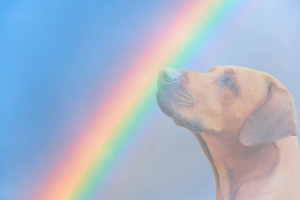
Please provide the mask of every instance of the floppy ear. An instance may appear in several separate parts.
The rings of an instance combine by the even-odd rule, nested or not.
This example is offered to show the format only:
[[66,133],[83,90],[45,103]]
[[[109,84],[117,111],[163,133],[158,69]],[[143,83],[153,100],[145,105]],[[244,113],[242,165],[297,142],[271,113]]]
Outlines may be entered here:
[[276,86],[275,82],[271,82],[269,88],[269,93],[267,97],[259,106],[254,109],[247,119],[242,128],[239,139],[242,144],[246,146],[252,146],[275,141],[284,138],[288,136],[293,136],[297,135],[298,128],[297,123],[297,117],[293,99],[290,93],[286,89],[282,89]]

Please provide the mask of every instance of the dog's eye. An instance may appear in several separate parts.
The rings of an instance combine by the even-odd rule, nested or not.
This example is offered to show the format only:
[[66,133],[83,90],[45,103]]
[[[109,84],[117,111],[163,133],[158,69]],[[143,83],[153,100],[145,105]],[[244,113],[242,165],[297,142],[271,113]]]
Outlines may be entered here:
[[221,85],[222,85],[226,87],[234,87],[234,84],[231,78],[229,77],[223,76],[220,81]]
[[231,78],[227,76],[224,76],[220,78],[219,83],[221,86],[229,87],[230,88],[235,87],[234,82]]
[[234,85],[233,84],[232,80],[230,78],[226,78],[228,79],[225,79],[224,83],[226,84],[224,85],[230,86]]

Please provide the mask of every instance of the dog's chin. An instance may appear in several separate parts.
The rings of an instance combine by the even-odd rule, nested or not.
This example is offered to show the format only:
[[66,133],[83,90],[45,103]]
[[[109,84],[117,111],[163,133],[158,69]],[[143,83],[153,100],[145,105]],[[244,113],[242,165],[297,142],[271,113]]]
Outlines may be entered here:
[[170,117],[172,117],[172,114],[170,110],[168,110],[162,101],[161,96],[161,94],[157,93],[156,98],[157,102],[159,106],[159,107],[163,113]]
[[173,113],[165,106],[165,102],[163,102],[161,94],[157,93],[156,99],[159,106],[159,107],[163,113],[172,118],[175,124],[180,127],[184,127],[185,126],[183,122],[177,118],[173,117],[175,116],[179,116],[178,114],[174,113]]
[[177,119],[175,119],[173,118],[174,123],[178,126],[181,127],[185,127],[184,123],[181,121]]

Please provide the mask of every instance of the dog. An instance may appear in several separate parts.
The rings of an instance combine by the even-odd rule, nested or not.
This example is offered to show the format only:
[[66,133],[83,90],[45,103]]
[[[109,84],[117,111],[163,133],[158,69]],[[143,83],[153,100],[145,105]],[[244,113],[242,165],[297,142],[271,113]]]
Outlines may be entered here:
[[196,137],[213,170],[215,185],[215,200],[300,200],[300,154],[298,142],[296,135],[298,131],[296,111],[293,99],[290,93],[277,79],[266,73],[243,67],[231,66],[217,66],[212,68],[206,73],[198,73],[190,71],[165,68],[159,71],[158,88],[156,96],[157,102],[162,112],[173,119],[176,125],[189,129]]

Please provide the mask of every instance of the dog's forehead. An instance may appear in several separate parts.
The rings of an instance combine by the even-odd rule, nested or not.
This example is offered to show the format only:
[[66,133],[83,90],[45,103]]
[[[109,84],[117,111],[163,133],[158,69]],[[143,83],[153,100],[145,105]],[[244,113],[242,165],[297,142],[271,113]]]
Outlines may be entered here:
[[268,74],[264,72],[259,71],[252,69],[244,67],[236,66],[216,66],[210,68],[207,73],[213,73],[217,76],[224,75],[232,76],[236,76],[236,77],[244,80],[249,80],[263,82],[268,79],[275,79],[275,78]]
[[284,85],[278,80],[276,78],[265,72],[259,71],[257,70],[244,67],[227,65],[225,66],[216,66],[209,69],[207,73],[209,73],[214,74],[215,78],[217,78],[224,75],[232,75],[236,77],[240,83],[240,86],[248,89],[244,91],[252,90],[250,89],[254,87],[258,94],[260,90],[264,95],[268,93],[269,89],[269,83],[271,82],[276,83],[276,84],[279,88],[286,89]]
[[234,71],[234,75],[236,75],[241,78],[246,79],[256,80],[256,81],[260,80],[269,82],[271,81],[276,83],[278,87],[283,88],[285,88],[283,84],[281,82],[271,75],[265,72],[260,71],[253,69],[249,69],[251,68],[236,66],[227,65],[223,66],[216,66],[212,67],[208,70],[208,74],[209,73],[213,72],[217,74],[222,74],[226,75],[226,72],[231,71],[231,70]]
[[235,77],[236,82],[241,90],[241,93],[249,94],[249,91],[255,89],[256,93],[260,93],[265,94],[268,90],[268,86],[267,81],[269,77],[271,77],[269,74],[249,68],[236,66],[215,66],[217,67],[212,67],[207,73],[212,74],[215,79],[220,79],[218,78],[225,75],[226,76]]

